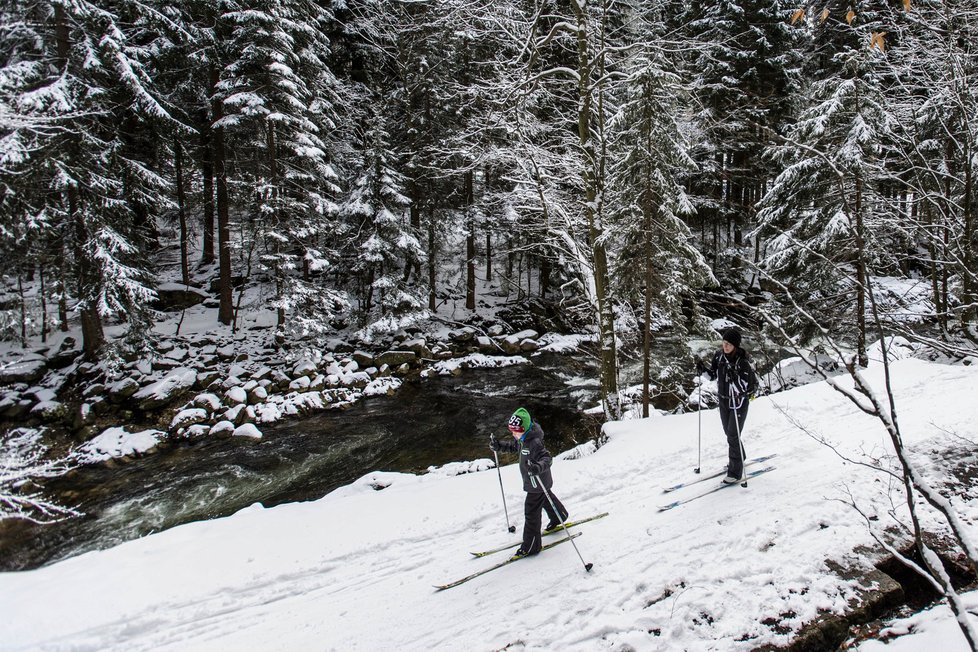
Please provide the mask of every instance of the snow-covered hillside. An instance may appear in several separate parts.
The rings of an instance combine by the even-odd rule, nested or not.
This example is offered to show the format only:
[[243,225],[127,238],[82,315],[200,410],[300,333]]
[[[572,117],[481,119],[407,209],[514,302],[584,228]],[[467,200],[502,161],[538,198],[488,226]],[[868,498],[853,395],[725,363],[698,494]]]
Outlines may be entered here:
[[[708,482],[665,496],[661,488],[696,476],[698,417],[697,413],[607,424],[610,441],[592,454],[555,462],[555,490],[575,519],[608,510],[610,516],[581,526],[577,545],[594,570],[587,574],[571,545],[563,545],[441,593],[432,588],[495,563],[497,556],[474,560],[468,553],[508,542],[497,477],[493,469],[459,476],[374,473],[317,501],[265,509],[258,505],[227,518],[190,524],[37,570],[0,575],[0,648],[7,650],[602,650],[748,650],[767,643],[780,644],[823,611],[842,612],[859,587],[828,570],[827,559],[849,568],[869,567],[873,560],[853,552],[861,546],[876,547],[865,519],[846,503],[851,495],[880,536],[893,524],[891,510],[905,518],[898,484],[887,475],[844,459],[885,461],[891,450],[880,425],[821,382],[753,401],[745,434],[748,455],[775,454],[776,469],[751,481],[748,488],[731,487],[661,514],[656,507],[713,485]],[[913,456],[933,483],[948,489],[973,535],[978,512],[975,491],[953,481],[943,454],[973,455],[978,433],[973,405],[978,369],[905,359],[892,365],[900,422]],[[963,637],[938,611],[918,617],[911,649],[965,650]],[[701,413],[704,473],[723,466],[725,449],[715,409]],[[522,491],[515,465],[501,469],[511,516],[521,524]],[[875,364],[865,375],[879,386],[882,368]],[[940,529],[932,513],[924,512],[924,526]],[[811,435],[825,437],[836,450],[817,442]],[[501,433],[508,415],[499,414]],[[892,631],[910,630],[905,622]]]

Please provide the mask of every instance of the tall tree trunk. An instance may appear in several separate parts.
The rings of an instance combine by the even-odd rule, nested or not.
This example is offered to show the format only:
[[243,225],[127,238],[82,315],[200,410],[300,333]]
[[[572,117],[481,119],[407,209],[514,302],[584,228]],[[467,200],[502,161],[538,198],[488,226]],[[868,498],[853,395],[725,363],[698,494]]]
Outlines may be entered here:
[[189,257],[189,238],[187,221],[186,217],[183,166],[183,157],[182,146],[177,138],[174,143],[176,187],[180,237],[181,267],[182,279],[185,286],[189,286],[190,282]]
[[48,325],[48,315],[46,298],[45,275],[44,259],[42,258],[39,265],[40,295],[42,315],[41,326],[41,342],[46,343],[49,330]]
[[581,150],[583,162],[584,211],[589,245],[592,254],[595,296],[600,349],[599,362],[604,412],[607,419],[616,421],[622,415],[617,380],[617,351],[613,309],[611,304],[607,254],[604,235],[596,205],[601,179],[596,178],[601,165],[591,138],[593,92],[592,85],[592,65],[590,54],[588,16],[586,2],[582,1],[570,3],[577,19],[577,45],[579,85],[578,90],[578,146]]
[[436,309],[436,251],[435,226],[433,216],[429,215],[427,228],[428,240],[428,282],[429,286],[428,293],[428,302],[429,308],[433,313]]
[[64,241],[62,239],[61,250],[61,259],[58,271],[58,307],[59,329],[62,332],[68,332],[69,328],[68,321],[68,306],[66,270],[67,266],[65,262],[67,259],[67,253],[65,249]]
[[463,176],[463,198],[467,219],[466,254],[466,309],[475,311],[476,303],[475,299],[476,289],[475,262],[476,257],[474,211],[474,175],[472,170],[466,170]]
[[974,191],[973,178],[973,149],[966,140],[963,155],[964,169],[963,208],[964,236],[962,240],[964,249],[963,253],[964,273],[962,274],[964,311],[962,317],[965,327],[965,332],[970,334],[973,339],[978,339],[978,333],[974,330],[978,319],[978,293],[974,276],[978,273],[975,263],[976,255],[975,249],[978,244],[978,236],[975,222],[973,196]]
[[[229,197],[226,172],[225,140],[223,127],[212,126],[214,170],[216,185],[216,208],[218,224],[219,272],[219,306],[218,319],[221,324],[231,325],[233,317],[229,205]],[[212,66],[210,70],[212,105],[212,114],[215,124],[224,117],[222,101],[214,96],[219,79],[218,69]]]
[[367,272],[365,292],[364,293],[363,310],[364,324],[369,323],[369,316],[372,306],[373,285],[375,277],[375,267],[372,263],[368,268]]
[[18,269],[17,276],[19,301],[20,307],[20,332],[21,346],[26,349],[28,345],[27,334],[27,308],[23,284],[23,275],[20,268]]
[[215,216],[214,189],[214,171],[212,159],[212,153],[213,149],[211,123],[206,111],[202,111],[200,134],[200,161],[202,178],[203,206],[203,231],[201,265],[211,265],[215,259],[214,238]]
[[862,202],[863,184],[862,178],[857,175],[855,182],[855,200],[854,205],[856,228],[856,257],[855,261],[857,274],[856,301],[857,335],[857,348],[858,364],[864,368],[868,366],[866,322],[866,286],[868,282],[867,273]]
[[[281,191],[279,187],[275,131],[273,122],[268,122],[266,126],[267,142],[266,140],[271,191],[270,200],[275,207],[273,213],[273,227],[277,232],[282,229],[282,216],[278,206],[278,195]],[[281,258],[283,254],[281,237],[273,237],[273,243],[274,275],[275,279],[277,307],[276,313],[277,317],[277,328],[282,329],[285,324],[285,311],[283,304],[285,282],[284,275],[284,268]]]
[[85,249],[89,239],[87,226],[80,210],[77,190],[73,185],[67,188],[70,218],[74,225],[75,234],[75,256],[77,265],[79,309],[82,331],[84,356],[87,361],[94,362],[99,360],[105,341],[103,327],[96,303],[96,298],[100,293],[99,280]]
[[492,279],[492,234],[491,229],[487,223],[486,227],[485,240],[485,252],[486,268],[485,279],[488,284]]

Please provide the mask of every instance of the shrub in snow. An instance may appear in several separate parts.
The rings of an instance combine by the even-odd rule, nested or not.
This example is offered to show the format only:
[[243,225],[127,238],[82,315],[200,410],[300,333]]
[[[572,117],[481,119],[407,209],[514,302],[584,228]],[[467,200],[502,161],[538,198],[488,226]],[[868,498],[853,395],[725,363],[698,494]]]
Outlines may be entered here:
[[569,450],[557,455],[555,459],[562,460],[573,460],[582,458],[590,455],[598,450],[597,442],[592,439]]
[[448,476],[448,477],[494,469],[495,464],[492,460],[486,459],[480,459],[466,462],[457,462],[449,463],[440,467],[434,466],[430,466],[427,470],[428,474],[433,475]]
[[47,500],[41,493],[28,490],[37,480],[61,476],[73,467],[70,458],[46,459],[47,450],[41,443],[42,430],[16,428],[0,436],[0,521],[11,518],[20,518],[36,523],[54,522],[82,514],[78,511]]

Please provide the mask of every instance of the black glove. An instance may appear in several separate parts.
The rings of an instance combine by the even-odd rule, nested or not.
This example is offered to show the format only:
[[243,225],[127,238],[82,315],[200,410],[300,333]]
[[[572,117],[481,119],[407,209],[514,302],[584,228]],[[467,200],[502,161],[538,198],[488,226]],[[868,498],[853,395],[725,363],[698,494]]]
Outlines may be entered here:
[[700,358],[696,358],[695,365],[696,370],[698,375],[702,375],[703,373],[707,372],[707,368],[703,362]]
[[490,450],[495,451],[493,452],[498,452],[499,448],[499,443],[496,438],[494,434],[490,434],[489,446]]
[[542,469],[539,463],[538,463],[531,460],[527,462],[527,468],[528,472],[532,475],[539,475]]

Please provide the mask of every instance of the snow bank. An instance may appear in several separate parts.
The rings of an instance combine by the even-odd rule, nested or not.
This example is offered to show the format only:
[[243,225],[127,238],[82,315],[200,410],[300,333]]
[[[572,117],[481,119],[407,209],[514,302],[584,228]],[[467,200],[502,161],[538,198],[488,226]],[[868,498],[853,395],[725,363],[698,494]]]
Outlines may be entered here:
[[[456,468],[420,475],[373,472],[315,502],[249,508],[227,518],[192,523],[30,572],[0,574],[0,641],[10,650],[117,649],[188,650],[221,649],[454,650],[458,649],[747,651],[767,644],[784,646],[801,626],[825,612],[840,614],[859,591],[856,581],[843,579],[827,569],[826,559],[851,569],[868,568],[874,559],[854,550],[876,547],[865,519],[846,504],[851,494],[881,537],[897,530],[894,515],[906,519],[898,483],[859,462],[893,463],[882,427],[822,382],[752,401],[744,436],[748,455],[775,454],[774,470],[748,483],[718,491],[670,511],[659,512],[657,506],[713,486],[712,480],[665,496],[661,488],[724,469],[726,447],[716,410],[607,424],[608,443],[575,460],[563,455],[554,463],[554,490],[576,519],[606,511],[610,516],[581,526],[578,550],[595,568],[586,574],[574,549],[565,544],[442,593],[432,587],[494,564],[500,555],[474,560],[469,553],[516,541],[507,531],[496,470],[450,475]],[[978,502],[974,488],[948,476],[947,452],[971,455],[960,439],[978,440],[973,405],[978,368],[904,359],[893,363],[893,380],[904,437],[926,478],[938,486],[956,488],[955,502],[973,537],[978,533]],[[891,626],[891,632],[914,631],[905,649],[965,650],[964,641],[939,611]],[[501,474],[511,522],[522,527],[522,484],[512,456],[501,456]],[[923,509],[922,524],[935,532],[943,531],[933,512]],[[864,373],[877,388],[884,382],[879,364]],[[701,439],[703,475],[693,475]]]

